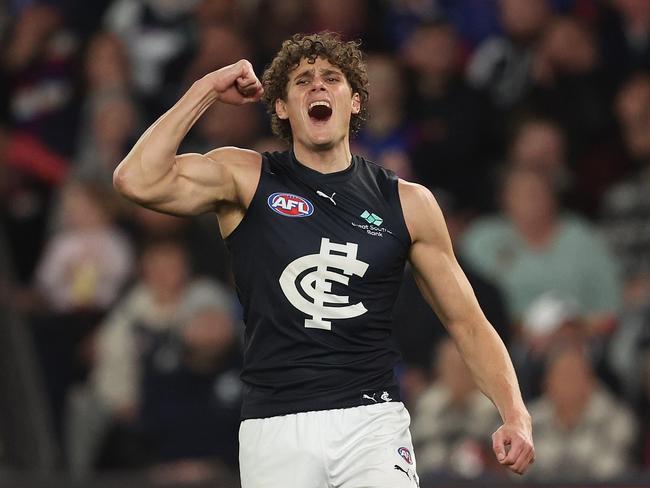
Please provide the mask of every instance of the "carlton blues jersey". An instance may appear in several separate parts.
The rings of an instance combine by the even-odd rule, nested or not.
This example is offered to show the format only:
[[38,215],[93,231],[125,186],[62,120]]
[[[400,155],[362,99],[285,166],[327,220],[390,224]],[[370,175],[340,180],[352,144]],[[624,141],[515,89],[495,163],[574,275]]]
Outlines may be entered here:
[[400,356],[391,338],[391,313],[399,288],[410,245],[410,239],[400,206],[397,177],[393,173],[354,155],[349,168],[339,172],[322,174],[299,163],[292,152],[263,153],[260,181],[242,223],[225,239],[231,255],[238,295],[244,310],[245,332],[244,369],[241,377],[245,385],[242,418],[260,418],[304,411],[352,407],[364,404],[400,400],[393,369]]

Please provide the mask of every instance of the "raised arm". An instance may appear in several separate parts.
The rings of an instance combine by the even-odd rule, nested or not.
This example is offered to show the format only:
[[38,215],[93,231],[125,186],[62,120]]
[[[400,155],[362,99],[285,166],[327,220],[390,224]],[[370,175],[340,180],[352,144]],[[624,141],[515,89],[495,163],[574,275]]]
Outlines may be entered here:
[[400,180],[399,188],[403,211],[412,241],[410,257],[416,281],[424,297],[435,311],[455,342],[479,387],[495,404],[503,420],[503,424],[492,436],[493,448],[499,462],[521,475],[534,460],[531,420],[522,400],[515,372],[505,346],[482,312],[467,278],[455,258],[451,242],[442,213],[432,194],[422,186]]
[[147,129],[114,172],[114,186],[125,197],[139,204],[158,211],[179,215],[193,215],[228,207],[247,205],[257,180],[261,158],[257,152],[235,148],[219,148],[206,154],[177,154],[180,143],[197,120],[213,103],[218,102],[238,105],[258,101],[263,93],[261,84],[248,61],[242,60],[207,75],[195,82],[178,102]]

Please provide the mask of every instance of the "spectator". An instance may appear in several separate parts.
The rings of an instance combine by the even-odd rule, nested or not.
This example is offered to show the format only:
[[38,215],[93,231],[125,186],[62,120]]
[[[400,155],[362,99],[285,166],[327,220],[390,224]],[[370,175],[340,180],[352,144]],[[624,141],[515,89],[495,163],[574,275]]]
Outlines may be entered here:
[[104,21],[107,30],[116,34],[127,49],[130,64],[138,68],[132,71],[135,90],[142,101],[147,117],[153,119],[172,104],[186,67],[191,58],[195,45],[192,34],[194,26],[192,10],[198,0],[175,2],[161,0],[116,0],[107,10]]
[[568,160],[567,136],[559,125],[552,120],[538,117],[531,117],[521,121],[517,126],[508,151],[508,161],[515,166],[532,170],[542,174],[553,182],[554,187],[563,192],[569,188],[572,183]]
[[24,8],[15,20],[11,33],[2,50],[2,61],[0,67],[0,75],[6,80],[10,119],[15,129],[31,136],[54,153],[66,157],[70,157],[74,149],[75,131],[79,107],[73,78],[74,58],[78,47],[76,38],[65,26],[61,11],[52,4],[35,3]]
[[149,346],[140,351],[140,404],[137,423],[138,434],[154,452],[148,454],[157,461],[157,469],[170,469],[165,481],[184,481],[172,468],[189,460],[212,469],[211,477],[218,470],[227,467],[234,470],[237,465],[237,450],[232,447],[236,441],[239,425],[240,396],[241,384],[239,378],[240,361],[239,346],[230,303],[208,303],[187,320],[178,334],[140,329],[136,324],[135,339],[138,343],[148,342]]
[[426,474],[450,477],[475,478],[482,474],[489,452],[485,452],[484,440],[489,437],[498,425],[499,417],[496,408],[477,388],[453,341],[447,338],[437,344],[434,362],[435,379],[416,402],[412,429],[414,446],[418,454],[418,469],[422,477]]
[[54,236],[46,247],[36,273],[36,285],[50,309],[59,313],[72,312],[78,309],[92,309],[105,310],[111,306],[129,277],[132,264],[132,252],[130,244],[126,239],[111,223],[110,200],[101,189],[79,181],[71,181],[62,191],[62,228]]
[[523,316],[519,333],[509,348],[520,382],[523,398],[527,401],[541,395],[544,370],[544,363],[549,352],[559,344],[571,341],[580,341],[591,346],[590,351],[595,359],[600,353],[598,340],[590,341],[588,328],[579,305],[576,300],[572,297],[557,291],[549,291],[536,298]]
[[625,286],[625,301],[628,306],[635,306],[650,303],[650,76],[646,74],[638,74],[630,79],[622,88],[616,99],[616,112],[620,123],[627,152],[634,166],[634,172],[624,181],[611,187],[603,198],[602,224],[608,239],[622,264]]
[[156,241],[147,246],[141,259],[141,279],[115,308],[101,327],[97,339],[97,358],[88,387],[75,391],[71,398],[68,426],[69,456],[73,472],[79,476],[87,474],[97,459],[106,430],[111,424],[121,428],[110,459],[115,467],[164,465],[186,459],[193,459],[213,467],[212,461],[234,467],[237,461],[234,448],[239,418],[238,348],[230,293],[210,280],[191,278],[185,250],[175,241]]
[[646,426],[650,428],[650,419],[648,415],[650,404],[650,380],[647,361],[650,355],[650,304],[627,306],[618,317],[618,327],[608,346],[608,365],[614,373],[623,393],[630,404],[634,406],[644,419]]
[[2,162],[11,168],[6,169],[5,198],[2,215],[8,236],[8,245],[15,263],[16,273],[21,284],[26,285],[32,280],[35,263],[41,253],[52,199],[58,186],[65,177],[74,148],[79,107],[77,91],[74,82],[74,58],[77,47],[76,37],[65,27],[62,13],[55,5],[29,2],[14,18],[0,50],[0,80],[2,117],[7,120],[7,150]]
[[576,216],[564,213],[548,178],[531,169],[511,166],[505,175],[501,192],[502,214],[477,219],[464,235],[461,249],[469,263],[501,286],[506,296],[509,311],[513,320],[519,320],[537,297],[553,289],[577,300],[595,332],[608,327],[619,306],[621,292],[616,262],[609,252],[604,241],[587,222]]
[[124,224],[129,229],[129,233],[138,250],[142,250],[150,240],[163,239],[174,239],[182,242],[188,251],[191,261],[191,269],[198,274],[216,279],[223,283],[231,283],[231,277],[230,266],[225,245],[221,237],[218,222],[209,214],[190,219],[185,219],[152,211],[139,206],[128,206],[129,214]]
[[112,188],[112,173],[119,162],[127,153],[129,144],[133,142],[134,132],[138,125],[138,112],[131,99],[127,93],[114,92],[96,96],[91,101],[88,107],[88,132],[75,162],[74,175],[87,180],[91,180],[108,188]]
[[208,24],[203,25],[199,33],[198,47],[186,72],[184,84],[188,86],[193,82],[210,72],[236,62],[240,59],[251,59],[252,52],[250,48],[246,37],[228,25]]
[[[650,405],[647,371],[650,315],[650,227],[648,223],[650,216],[650,116],[650,77],[645,73],[638,73],[625,82],[616,98],[615,109],[621,128],[627,154],[634,168],[627,179],[611,187],[604,197],[601,223],[608,239],[623,265],[625,307],[619,318],[619,326],[609,345],[608,354],[609,365],[615,374],[626,396],[637,408],[645,422],[646,438],[646,453],[650,452],[650,420],[647,415]],[[644,460],[646,466],[650,465],[647,453]]]
[[533,68],[534,86],[523,104],[528,110],[555,120],[567,135],[567,150],[571,157],[572,171],[579,174],[575,190],[581,192],[577,199],[581,209],[593,214],[604,189],[614,180],[622,175],[620,156],[615,138],[616,134],[614,120],[610,109],[611,93],[607,85],[594,34],[587,24],[569,15],[553,18],[543,35],[536,51]]
[[413,1],[390,0],[387,2],[387,12],[385,16],[385,31],[391,36],[392,44],[399,50],[402,46],[404,41],[421,25],[444,20],[448,21],[460,35],[463,41],[464,49],[470,52],[482,41],[500,32],[500,28],[498,16],[497,1],[457,0]]
[[93,36],[86,49],[84,60],[84,75],[86,86],[86,96],[92,96],[96,93],[125,90],[129,90],[132,84],[131,67],[124,44],[116,34],[108,32],[99,32]]
[[645,0],[613,0],[608,4],[612,7],[604,10],[599,27],[600,37],[600,48],[608,69],[607,75],[610,80],[616,84],[624,80],[637,71],[647,71],[650,67],[650,3]]
[[[485,143],[487,103],[480,93],[469,87],[462,79],[459,42],[456,34],[450,25],[443,23],[436,23],[418,27],[405,44],[403,50],[405,60],[413,75],[413,88],[410,92],[409,111],[416,127],[416,139],[412,152],[414,167],[419,180],[428,185],[447,190],[467,206],[476,207],[479,203],[476,196],[483,188],[476,183],[483,180],[490,162]],[[467,178],[467,174],[472,174],[472,178]]]
[[82,120],[73,170],[75,176],[96,181],[112,188],[112,173],[115,167],[124,156],[134,137],[134,133],[139,123],[140,113],[134,102],[130,69],[125,48],[117,36],[111,33],[99,33],[93,37],[86,51],[84,70],[86,86],[86,99],[83,107]]
[[631,455],[636,436],[636,427],[634,419],[628,409],[602,387],[596,379],[590,363],[583,349],[579,345],[569,344],[558,348],[550,353],[547,362],[545,378],[545,392],[542,398],[534,402],[530,406],[536,445],[536,463],[530,473],[531,478],[539,480],[606,481],[632,473]]
[[526,95],[531,85],[531,71],[536,45],[551,17],[551,12],[546,0],[532,0],[524,2],[517,0],[500,0],[499,5],[501,22],[504,30],[504,36],[489,38],[478,47],[470,61],[467,74],[472,86],[487,90],[494,105],[501,110],[506,110],[512,107]]
[[315,32],[327,29],[332,31],[341,33],[344,38],[349,39],[357,38],[369,32],[368,15],[365,3],[361,0],[309,0],[312,15],[309,30]]
[[271,60],[283,41],[297,32],[302,32],[306,30],[306,25],[311,15],[311,4],[302,0],[260,0],[258,9],[254,18],[255,23],[253,30],[257,41],[255,47],[257,51],[257,58],[261,60]]
[[201,29],[209,25],[227,25],[234,26],[238,31],[242,31],[246,28],[250,16],[255,13],[256,5],[248,5],[244,2],[240,2],[236,0],[199,0],[194,9],[194,15]]
[[532,95],[537,104],[535,109],[559,121],[577,146],[585,146],[595,137],[602,136],[611,128],[611,119],[608,104],[608,91],[604,84],[602,68],[597,47],[593,33],[587,25],[570,16],[562,16],[551,19],[540,40],[533,63],[533,73],[535,89]]
[[401,178],[412,179],[413,171],[408,153],[411,136],[410,129],[406,122],[405,81],[400,67],[394,58],[384,55],[370,55],[366,60],[369,82],[373,88],[373,94],[368,101],[368,107],[369,117],[366,125],[352,143],[355,147],[355,152],[363,155],[373,161],[396,172]]
[[251,104],[236,106],[225,104],[216,104],[208,108],[196,125],[191,138],[184,145],[184,151],[188,151],[205,153],[217,146],[225,146],[250,147],[261,133],[258,108]]
[[26,301],[33,332],[37,350],[45,379],[56,428],[60,427],[64,401],[67,390],[75,383],[84,380],[88,370],[88,342],[96,326],[116,299],[132,272],[132,249],[129,241],[112,223],[111,198],[99,187],[78,181],[70,181],[62,190],[61,208],[62,216],[61,226],[46,244],[35,274],[34,287],[42,301]]

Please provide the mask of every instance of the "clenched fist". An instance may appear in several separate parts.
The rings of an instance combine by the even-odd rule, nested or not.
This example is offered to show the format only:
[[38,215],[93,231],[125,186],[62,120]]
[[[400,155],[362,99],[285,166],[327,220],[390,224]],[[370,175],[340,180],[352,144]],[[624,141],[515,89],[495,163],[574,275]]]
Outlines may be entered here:
[[235,105],[241,105],[247,103],[259,101],[264,91],[261,83],[257,77],[250,62],[243,59],[236,63],[222,68],[207,75],[204,78],[210,85],[218,95],[218,100],[224,103]]

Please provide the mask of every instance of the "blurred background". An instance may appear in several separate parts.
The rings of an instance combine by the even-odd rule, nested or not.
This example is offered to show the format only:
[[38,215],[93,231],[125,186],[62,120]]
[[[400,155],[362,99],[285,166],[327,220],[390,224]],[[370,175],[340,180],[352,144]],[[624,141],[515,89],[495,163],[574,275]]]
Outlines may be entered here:
[[[141,133],[200,76],[245,57],[252,61],[259,75],[283,42],[292,33],[329,29],[363,42],[370,80],[369,121],[353,143],[353,151],[432,189],[442,206],[457,253],[483,308],[510,350],[534,424],[537,462],[524,478],[510,476],[492,460],[490,435],[499,421],[494,406],[478,392],[440,323],[421,299],[408,269],[395,310],[395,337],[405,357],[397,373],[411,415],[421,486],[594,486],[649,486],[650,472],[650,0],[4,0],[0,10],[0,487],[129,486],[238,486],[237,451],[242,325],[225,251],[214,216],[180,220],[127,204],[112,191],[111,173]],[[264,107],[215,105],[197,123],[180,150],[202,152],[226,144],[267,151],[284,148],[272,137]]]

